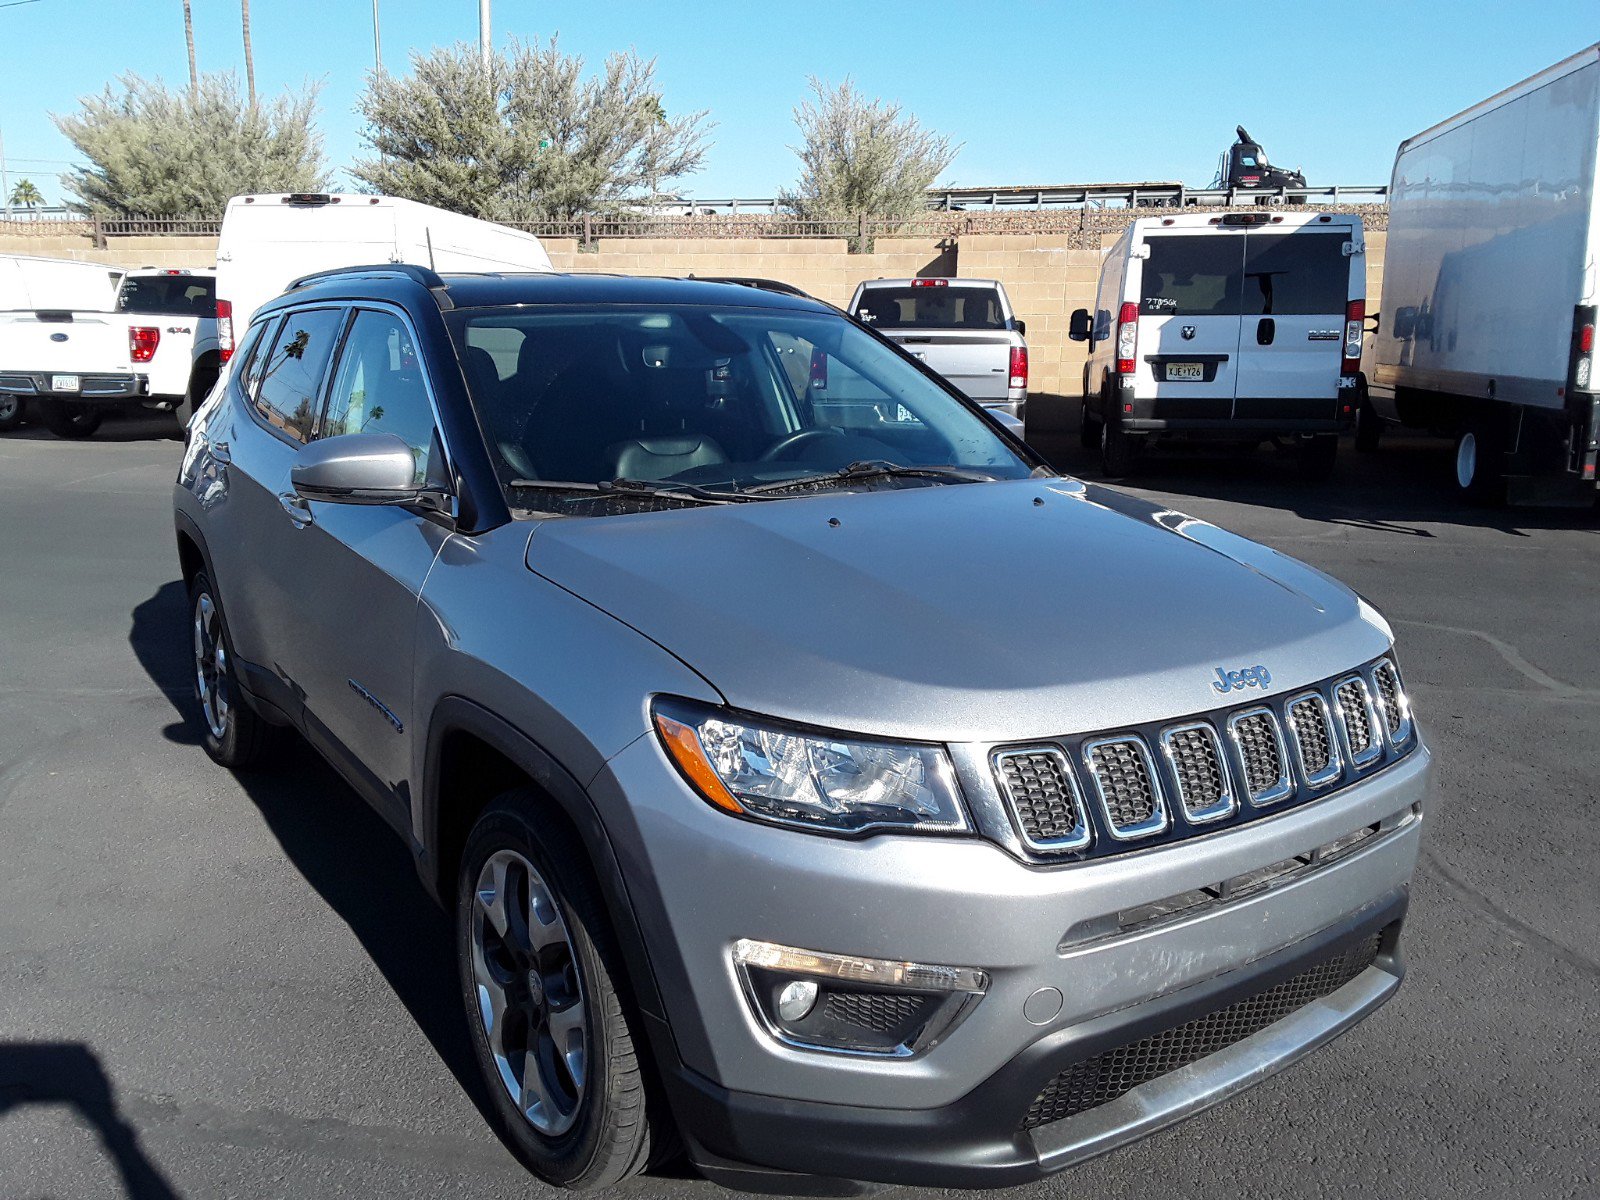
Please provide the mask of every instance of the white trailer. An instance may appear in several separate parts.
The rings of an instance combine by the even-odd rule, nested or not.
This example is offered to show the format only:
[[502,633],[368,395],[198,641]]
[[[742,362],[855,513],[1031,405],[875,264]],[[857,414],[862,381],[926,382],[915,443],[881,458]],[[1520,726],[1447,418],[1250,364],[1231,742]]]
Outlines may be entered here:
[[1507,499],[1558,499],[1563,491],[1592,501],[1596,469],[1597,403],[1593,360],[1600,223],[1597,152],[1600,147],[1600,45],[1595,45],[1401,143],[1391,178],[1381,320],[1374,342],[1369,398],[1361,415],[1357,445],[1371,449],[1385,421],[1451,431],[1457,438],[1456,481],[1465,498],[1489,504]]
[[218,316],[231,317],[232,327],[242,332],[259,306],[282,293],[294,279],[322,270],[348,266],[408,263],[442,271],[551,271],[550,259],[536,236],[500,225],[399,198],[373,195],[316,193],[243,195],[231,199],[225,212],[218,247]]

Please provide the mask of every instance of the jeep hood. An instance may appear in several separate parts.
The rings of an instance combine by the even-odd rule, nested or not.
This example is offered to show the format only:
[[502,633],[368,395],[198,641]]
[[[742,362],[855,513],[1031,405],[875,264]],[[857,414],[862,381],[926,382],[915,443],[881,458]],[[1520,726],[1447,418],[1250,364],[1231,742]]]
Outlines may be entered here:
[[1216,668],[1267,667],[1274,696],[1382,654],[1391,640],[1381,618],[1347,589],[1303,564],[1203,522],[1105,488],[1055,478],[856,493],[828,492],[799,498],[613,517],[545,520],[534,529],[527,551],[528,568],[612,615],[682,659],[737,708],[850,731],[937,741],[1013,740],[1093,730],[1174,717],[1250,700],[1258,689],[1218,694]]

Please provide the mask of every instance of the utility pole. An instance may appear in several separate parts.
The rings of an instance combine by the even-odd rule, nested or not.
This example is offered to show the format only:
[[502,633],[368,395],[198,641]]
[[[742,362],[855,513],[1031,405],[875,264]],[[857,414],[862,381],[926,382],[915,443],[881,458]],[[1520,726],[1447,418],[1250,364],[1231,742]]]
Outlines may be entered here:
[[383,71],[381,57],[381,42],[379,16],[379,0],[372,0],[372,11],[374,46],[375,70],[377,74],[381,76]]
[[491,0],[479,0],[480,32],[480,52],[486,72],[490,65],[492,49],[491,22]]

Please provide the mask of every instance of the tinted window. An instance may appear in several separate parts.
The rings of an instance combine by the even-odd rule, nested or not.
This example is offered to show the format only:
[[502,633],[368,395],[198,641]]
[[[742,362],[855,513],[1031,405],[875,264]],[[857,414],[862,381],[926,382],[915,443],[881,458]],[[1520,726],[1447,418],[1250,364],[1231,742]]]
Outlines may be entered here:
[[399,318],[383,312],[364,310],[357,314],[345,339],[320,435],[328,437],[349,433],[389,433],[400,437],[411,449],[417,462],[416,483],[425,479],[434,430],[433,414],[416,350],[408,329]]
[[865,289],[857,306],[856,316],[865,323],[884,330],[925,328],[1004,329],[1005,323],[997,292],[992,288],[940,286],[908,286],[904,287],[875,287]]
[[1145,241],[1150,256],[1143,262],[1140,312],[1149,316],[1237,315],[1240,311],[1243,271],[1244,237],[1229,235],[1217,236],[1156,236]]
[[1348,295],[1351,260],[1344,256],[1342,248],[1349,235],[1338,233],[1250,233],[1246,240],[1242,312],[1247,315],[1276,314],[1336,314],[1342,319]]
[[309,441],[314,424],[320,387],[344,314],[342,309],[315,309],[288,314],[264,363],[259,384],[253,400],[257,412],[266,423],[299,443]]
[[186,275],[130,276],[123,280],[118,296],[117,311],[133,314],[179,314],[205,318],[216,317],[215,283],[211,278]]

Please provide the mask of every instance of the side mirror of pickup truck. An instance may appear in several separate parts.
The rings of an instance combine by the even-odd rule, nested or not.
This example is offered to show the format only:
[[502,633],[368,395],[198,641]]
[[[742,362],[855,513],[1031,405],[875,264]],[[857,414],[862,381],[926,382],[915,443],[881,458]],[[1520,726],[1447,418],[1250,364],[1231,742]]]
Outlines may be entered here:
[[1091,341],[1093,328],[1091,315],[1087,309],[1080,308],[1073,311],[1070,318],[1069,333],[1069,339],[1076,341]]
[[411,448],[397,435],[385,433],[354,433],[331,437],[309,443],[297,453],[291,468],[291,482],[295,492],[301,499],[357,505],[399,505],[416,504],[445,512],[450,500],[438,488],[417,480],[417,460]]
[[1026,337],[1026,324],[1024,320],[1017,318],[1013,320],[1015,331],[1020,335]]
[[1413,306],[1405,306],[1395,310],[1392,322],[1392,329],[1394,337],[1402,341],[1412,339],[1417,332],[1418,309]]

